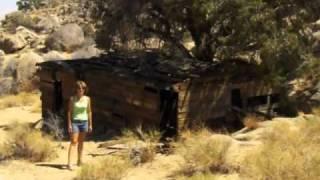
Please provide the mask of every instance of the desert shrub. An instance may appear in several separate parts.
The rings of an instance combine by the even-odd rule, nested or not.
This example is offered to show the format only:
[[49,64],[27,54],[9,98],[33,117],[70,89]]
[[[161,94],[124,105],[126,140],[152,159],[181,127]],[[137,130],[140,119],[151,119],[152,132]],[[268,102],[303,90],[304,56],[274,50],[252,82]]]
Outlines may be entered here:
[[64,137],[64,127],[65,125],[63,119],[58,115],[51,112],[46,112],[47,116],[43,121],[43,130],[47,132],[52,136],[59,141],[61,141]]
[[158,130],[150,128],[149,130],[143,131],[140,125],[137,128],[133,130],[129,129],[126,129],[121,132],[121,137],[120,135],[117,139],[118,142],[128,144],[129,146],[129,158],[132,164],[134,165],[138,165],[149,162],[153,161],[155,157],[156,153],[156,145],[155,145],[159,140],[161,136],[161,134]]
[[126,174],[128,170],[131,166],[129,161],[126,159],[122,159],[114,157],[109,157],[103,160],[94,162],[89,164],[85,164],[81,169],[75,179],[78,180],[89,180],[87,179],[94,180],[119,180],[123,178]]
[[57,156],[53,145],[51,139],[47,136],[43,135],[40,131],[32,129],[27,125],[12,124],[10,128],[7,142],[0,147],[1,151],[0,152],[0,159],[25,159],[34,162],[44,161],[49,160]]
[[182,155],[185,161],[185,163],[181,165],[181,169],[177,174],[181,174],[187,176],[191,176],[197,173],[225,172],[227,172],[232,169],[227,164],[225,160],[226,153],[231,143],[230,139],[218,138],[203,138],[205,137],[200,138],[196,134],[196,136],[186,139],[180,144],[177,145],[177,153]]
[[241,175],[246,179],[265,180],[270,179],[274,180],[293,179],[305,180],[310,179],[319,179],[320,175],[320,153],[316,150],[320,148],[320,140],[318,136],[320,128],[320,120],[316,118],[315,119],[303,120],[301,122],[297,122],[297,128],[285,122],[279,123],[264,134],[263,139],[263,145],[254,153],[252,153],[246,157],[241,170]]
[[136,166],[141,164],[153,161],[156,155],[156,151],[155,146],[150,143],[146,143],[148,144],[139,145],[137,144],[129,149],[129,158],[132,164]]
[[139,126],[134,129],[125,129],[121,131],[121,135],[116,138],[119,142],[125,143],[135,141],[155,142],[158,142],[161,136],[161,135],[160,131],[154,128],[151,128],[147,130],[146,131],[142,130],[141,126]]
[[10,95],[4,96],[0,98],[0,109],[8,108],[12,107],[23,106],[33,105],[36,102],[40,101],[40,96],[38,92],[27,93],[25,92],[21,92],[21,93],[14,95]]

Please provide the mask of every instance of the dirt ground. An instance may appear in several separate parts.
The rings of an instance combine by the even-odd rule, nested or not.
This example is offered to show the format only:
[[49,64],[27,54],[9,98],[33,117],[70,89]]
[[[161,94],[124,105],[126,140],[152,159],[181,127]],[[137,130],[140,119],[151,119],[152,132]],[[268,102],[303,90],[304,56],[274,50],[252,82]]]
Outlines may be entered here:
[[[58,153],[58,157],[49,162],[32,163],[24,160],[13,160],[5,161],[0,163],[0,180],[70,180],[75,178],[80,169],[79,167],[72,171],[66,169],[65,165],[67,161],[67,153],[69,142],[55,142]],[[179,157],[175,156],[165,156],[159,154],[152,163],[148,163],[140,167],[135,168],[129,172],[125,179],[132,180],[140,180],[147,177],[151,180],[159,180],[166,179],[170,172],[178,168]],[[0,110],[0,115],[1,119],[0,124],[0,142],[5,142],[7,134],[5,127],[13,122],[24,123],[29,123],[38,121],[41,117],[41,114],[29,112],[30,107],[15,107],[6,109]],[[86,162],[95,161],[104,157],[108,150],[99,147],[100,144],[105,142],[86,141],[85,145],[83,161]]]
[[[65,166],[67,161],[67,152],[69,143],[66,141],[62,142],[55,142],[58,155],[58,157],[48,162],[33,163],[22,160],[10,160],[0,162],[0,180],[70,180],[75,178],[81,167],[79,167],[72,171],[68,170]],[[173,172],[177,171],[183,162],[182,157],[176,154],[172,155],[167,155],[157,154],[153,161],[131,169],[123,180],[140,180],[146,178],[149,180],[172,180],[175,178],[170,178]],[[230,136],[216,134],[211,136],[214,138],[228,138],[233,142],[227,153],[227,161],[231,164],[237,166],[237,163],[241,162],[242,158],[256,147],[259,146],[259,137],[262,132],[263,134],[263,127],[245,134],[238,134]],[[37,113],[32,113],[30,110],[31,107],[14,107],[0,110],[0,143],[4,142],[8,138],[7,135],[6,126],[14,122],[23,123],[29,123],[38,121],[41,117],[41,114]],[[107,156],[112,156],[108,154],[109,150],[99,145],[107,143],[104,141],[94,141],[90,140],[85,143],[83,159],[85,163],[96,161]],[[221,180],[236,180],[241,179],[238,174],[225,174],[215,178]],[[268,126],[272,122],[266,122],[264,126]],[[282,121],[280,118],[278,121]]]

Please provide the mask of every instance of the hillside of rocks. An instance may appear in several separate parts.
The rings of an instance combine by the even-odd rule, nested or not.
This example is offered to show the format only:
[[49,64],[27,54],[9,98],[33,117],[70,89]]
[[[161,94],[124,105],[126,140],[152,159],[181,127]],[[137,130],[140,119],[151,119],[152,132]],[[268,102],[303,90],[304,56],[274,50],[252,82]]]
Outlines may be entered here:
[[88,58],[99,55],[102,51],[96,48],[94,37],[95,29],[90,21],[90,17],[86,10],[78,3],[74,3],[68,0],[58,4],[45,4],[42,8],[25,12],[23,11],[17,11],[6,15],[0,26],[0,95],[14,93],[25,90],[30,90],[34,89],[35,80],[34,73],[37,70],[35,64],[43,61],[62,60],[67,60],[83,58]]

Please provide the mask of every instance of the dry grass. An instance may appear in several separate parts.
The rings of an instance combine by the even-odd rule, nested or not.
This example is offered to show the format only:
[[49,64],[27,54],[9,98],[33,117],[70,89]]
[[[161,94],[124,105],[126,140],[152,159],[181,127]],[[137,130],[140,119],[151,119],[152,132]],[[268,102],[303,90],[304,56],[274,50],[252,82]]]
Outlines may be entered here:
[[125,159],[122,159],[114,157],[109,157],[101,161],[97,161],[93,163],[89,164],[85,164],[81,169],[76,178],[76,180],[119,180],[123,178],[126,174],[128,170],[131,166],[129,160]]
[[10,137],[0,148],[0,159],[25,159],[33,162],[37,162],[49,160],[57,156],[53,144],[51,140],[48,136],[44,136],[40,131],[32,129],[27,125],[20,125],[15,123],[10,126],[9,131],[8,137]]
[[180,137],[181,141],[188,140],[186,139],[198,138],[203,139],[201,138],[206,138],[212,135],[213,134],[209,129],[205,128],[201,128],[201,129],[192,130],[188,129],[185,130],[180,133]]
[[156,149],[154,145],[152,143],[148,142],[149,143],[141,144],[137,144],[133,146],[129,149],[129,157],[132,164],[136,166],[139,165],[149,162],[151,162],[155,159],[156,153]]
[[217,175],[215,175],[211,173],[198,173],[196,174],[195,174],[189,177],[183,176],[177,177],[177,180],[213,180],[218,179]]
[[154,129],[149,129],[148,131],[144,131],[139,127],[137,127],[137,128],[133,130],[131,129],[126,129],[122,130],[121,135],[115,138],[115,142],[118,143],[126,143],[139,141],[150,142],[154,143],[158,142],[161,136],[161,134],[158,130]]
[[241,175],[246,179],[265,180],[270,179],[274,180],[293,179],[305,180],[314,179],[319,179],[320,175],[320,154],[318,150],[320,147],[320,140],[319,136],[320,128],[320,118],[314,118],[307,120],[303,120],[296,122],[297,127],[292,126],[287,122],[283,122],[279,123],[264,134],[262,147],[256,152],[247,156],[243,164],[241,171]]
[[[11,95],[0,97],[0,109],[11,108],[9,107],[26,106],[38,106],[40,103],[40,96],[38,92],[28,93],[24,92],[22,92],[16,95]],[[34,109],[39,109],[39,107],[34,107]]]
[[255,129],[259,127],[259,122],[263,121],[263,118],[261,116],[253,115],[255,114],[250,114],[246,116],[243,121],[244,126],[248,128],[249,129]]
[[320,117],[320,106],[316,107],[315,106],[312,110],[312,112],[315,116],[316,115]]
[[42,111],[42,106],[40,98],[37,98],[31,107],[30,111],[33,113],[41,113]]
[[193,136],[187,135],[192,132],[184,132],[184,139],[181,143],[176,145],[177,147],[176,153],[181,155],[184,159],[185,163],[181,165],[181,168],[177,175],[182,175],[190,177],[198,173],[202,173],[207,174],[217,172],[228,172],[231,168],[226,164],[225,160],[225,156],[229,147],[231,143],[230,139],[218,138],[210,138],[209,131],[204,129],[204,130],[193,133]]
[[133,130],[129,129],[124,129],[121,133],[121,135],[115,138],[116,139],[103,144],[105,145],[102,146],[107,146],[105,147],[112,146],[118,144],[124,144],[128,147],[128,151],[127,151],[130,162],[134,165],[141,165],[141,164],[153,161],[156,155],[157,150],[156,146],[161,136],[160,132],[156,130],[152,129],[147,131],[143,131],[139,128]]

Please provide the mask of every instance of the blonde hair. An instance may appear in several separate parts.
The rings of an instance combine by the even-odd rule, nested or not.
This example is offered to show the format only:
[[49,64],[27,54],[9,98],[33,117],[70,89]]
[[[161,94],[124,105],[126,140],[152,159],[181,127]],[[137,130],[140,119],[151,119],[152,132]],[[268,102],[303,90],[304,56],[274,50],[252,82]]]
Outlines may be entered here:
[[84,93],[85,95],[88,91],[88,88],[86,83],[85,82],[81,80],[77,80],[76,83],[76,88],[80,87],[84,89]]

